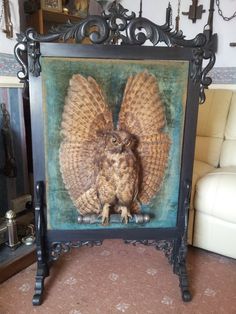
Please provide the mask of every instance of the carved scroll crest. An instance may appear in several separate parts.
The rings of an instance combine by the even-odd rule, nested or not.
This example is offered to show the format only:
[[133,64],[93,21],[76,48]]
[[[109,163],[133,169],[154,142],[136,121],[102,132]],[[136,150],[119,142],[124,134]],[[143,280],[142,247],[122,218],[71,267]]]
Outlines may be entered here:
[[[93,15],[88,17],[79,23],[73,23],[69,21],[65,24],[51,29],[50,33],[46,35],[41,35],[31,28],[27,30],[24,34],[18,34],[18,43],[15,48],[15,55],[22,68],[18,73],[18,78],[23,81],[28,79],[28,73],[25,54],[27,51],[29,62],[29,72],[34,76],[39,76],[41,71],[40,60],[40,53],[39,42],[54,42],[58,40],[66,42],[70,39],[74,39],[76,43],[80,43],[87,37],[93,44],[109,44],[144,45],[148,40],[155,46],[162,43],[169,47],[189,47],[193,48],[193,69],[191,77],[195,83],[200,83],[200,94],[199,96],[201,104],[205,100],[204,89],[208,87],[211,83],[211,79],[207,75],[212,68],[215,62],[215,57],[214,53],[207,44],[206,36],[202,33],[198,34],[195,38],[187,41],[181,31],[175,31],[170,27],[167,14],[165,23],[162,25],[157,25],[144,17],[137,17],[134,12],[129,13],[121,4],[113,2],[107,13],[105,11],[102,16]],[[207,60],[208,62],[205,68],[202,69],[202,60]]]

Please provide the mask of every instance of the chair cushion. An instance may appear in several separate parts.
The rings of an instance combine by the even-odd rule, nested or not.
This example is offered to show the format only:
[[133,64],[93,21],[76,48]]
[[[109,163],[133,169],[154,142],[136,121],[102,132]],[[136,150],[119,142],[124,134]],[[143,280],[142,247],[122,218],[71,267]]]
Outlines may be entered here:
[[198,180],[205,175],[213,170],[215,168],[210,165],[204,162],[198,160],[194,160],[193,174],[192,179],[192,191],[191,195],[190,208],[193,208],[193,200],[194,196],[195,186]]
[[[236,166],[236,139],[234,140],[226,140],[223,142],[220,159],[220,166],[223,167]],[[236,124],[236,111],[235,113],[235,126]]]
[[227,117],[228,115],[229,107],[233,92],[229,90],[217,89],[206,90],[206,100],[204,104],[199,106],[199,112],[197,128],[197,135],[210,137],[223,138],[225,130]]
[[203,177],[197,182],[196,187],[194,202],[194,208],[198,211],[226,221],[232,223],[236,223],[236,204],[235,200],[236,194],[236,167],[225,167],[223,168],[219,168],[209,173]]
[[234,92],[232,96],[230,108],[225,131],[225,138],[231,140],[236,140],[236,92]]
[[214,252],[220,254],[234,258],[236,258],[236,247],[235,243],[236,233],[236,224],[234,223],[227,222],[221,219],[216,218],[212,216],[196,211],[194,227],[193,245],[200,248]]
[[208,137],[197,136],[196,138],[195,151],[195,159],[199,160],[212,166],[217,167],[219,164],[220,156],[223,140],[222,138],[218,138]]
[[192,179],[192,188],[190,204],[189,218],[188,225],[188,243],[191,244],[192,244],[193,227],[194,219],[194,211],[193,202],[195,191],[195,186],[197,181],[206,174],[214,169],[214,167],[206,163],[196,160],[194,160],[193,174]]
[[236,92],[234,92],[232,97],[231,104],[227,121],[225,133],[225,140],[223,143],[220,158],[220,167],[236,166]]
[[195,154],[195,159],[205,162],[215,167],[219,165],[221,151],[227,120],[230,104],[232,98],[233,92],[229,90],[222,90],[218,89],[216,90],[206,90],[206,100],[204,104],[199,107],[199,111],[197,127],[197,132]]

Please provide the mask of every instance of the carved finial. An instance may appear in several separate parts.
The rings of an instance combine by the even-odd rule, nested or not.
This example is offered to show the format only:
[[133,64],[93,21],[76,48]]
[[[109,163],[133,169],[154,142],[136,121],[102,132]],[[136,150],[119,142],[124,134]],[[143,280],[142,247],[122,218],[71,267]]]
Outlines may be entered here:
[[8,210],[10,211],[7,211],[5,215],[6,219],[11,220],[15,218],[16,217],[16,213],[12,210]]

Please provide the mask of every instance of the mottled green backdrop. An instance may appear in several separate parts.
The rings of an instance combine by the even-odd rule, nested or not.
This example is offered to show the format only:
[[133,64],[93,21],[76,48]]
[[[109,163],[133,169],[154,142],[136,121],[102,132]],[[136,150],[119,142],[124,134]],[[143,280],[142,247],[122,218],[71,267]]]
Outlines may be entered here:
[[[125,228],[134,227],[141,228],[174,227],[176,223],[178,204],[179,182],[182,142],[188,74],[188,62],[178,61],[152,61],[108,60],[83,59],[75,58],[54,58],[44,57],[42,61],[42,72],[44,99],[44,108],[46,160],[46,169],[48,228],[53,229],[84,229]],[[79,73],[85,76],[93,76],[105,93],[110,106],[113,112],[115,122],[117,119],[125,86],[128,76],[146,70],[156,76],[159,86],[165,110],[167,123],[165,132],[168,132],[172,142],[169,157],[168,165],[162,187],[153,199],[148,206],[143,206],[141,211],[152,214],[151,222],[143,226],[131,224],[126,225],[122,224],[115,224],[104,227],[100,225],[79,225],[77,222],[77,212],[66,190],[60,173],[59,164],[59,157],[58,153],[61,139],[60,132],[60,128],[65,96],[66,96],[69,81],[73,74]]]

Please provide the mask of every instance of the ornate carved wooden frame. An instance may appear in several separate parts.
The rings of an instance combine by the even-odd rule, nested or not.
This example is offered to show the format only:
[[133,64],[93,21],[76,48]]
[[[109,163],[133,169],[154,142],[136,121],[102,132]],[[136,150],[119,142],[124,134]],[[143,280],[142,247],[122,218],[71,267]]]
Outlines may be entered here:
[[[36,238],[37,256],[37,269],[35,289],[35,294],[33,298],[33,305],[41,305],[44,286],[44,278],[49,275],[49,262],[58,258],[63,252],[67,252],[73,247],[100,245],[105,238],[122,238],[127,243],[135,244],[140,243],[163,250],[174,270],[179,277],[183,301],[191,301],[186,268],[187,245],[186,240],[188,212],[191,188],[191,184],[198,105],[205,100],[204,89],[211,85],[211,79],[207,76],[215,61],[215,56],[211,45],[203,33],[199,34],[192,40],[186,40],[181,31],[172,31],[169,22],[169,9],[167,9],[166,21],[164,25],[160,26],[143,17],[136,17],[134,13],[128,14],[128,10],[124,9],[121,5],[114,2],[111,6],[108,13],[101,16],[89,16],[84,20],[77,24],[68,23],[53,29],[49,35],[40,35],[30,28],[24,33],[18,34],[18,42],[15,48],[15,55],[22,68],[18,73],[19,79],[29,85],[30,92],[34,171],[35,195]],[[177,224],[175,228],[145,229],[129,229],[124,232],[120,229],[104,230],[92,230],[85,232],[77,230],[47,230],[44,200],[45,181],[42,112],[42,91],[40,87],[41,56],[100,57],[122,59],[132,56],[131,59],[185,60],[189,62],[189,70],[186,117],[182,153],[182,159]],[[141,47],[148,39],[155,46],[161,43],[168,47]],[[51,43],[59,40],[65,42],[70,39],[74,39],[76,44],[56,43]],[[93,45],[83,45],[79,44],[87,36]],[[206,68],[202,67],[203,60],[207,61]],[[28,62],[25,62],[27,54]]]

